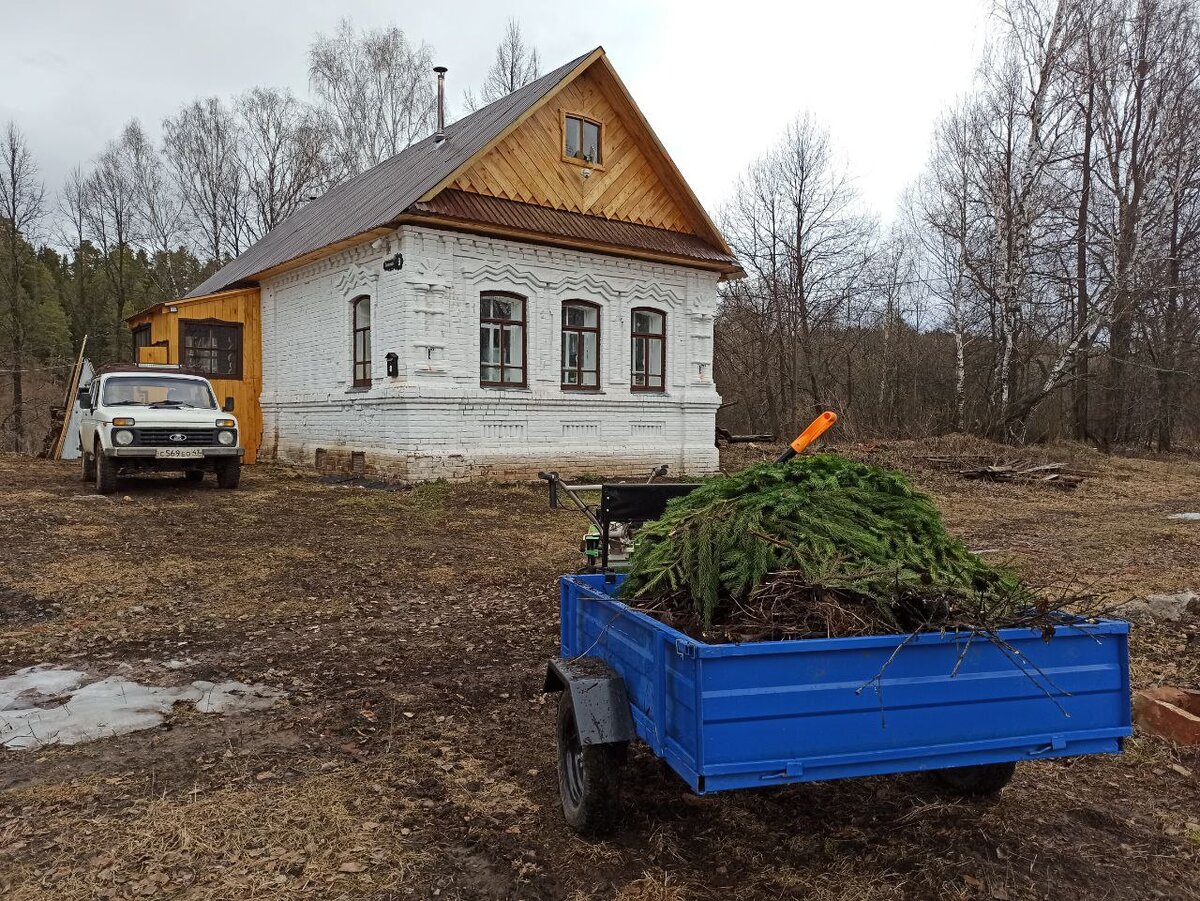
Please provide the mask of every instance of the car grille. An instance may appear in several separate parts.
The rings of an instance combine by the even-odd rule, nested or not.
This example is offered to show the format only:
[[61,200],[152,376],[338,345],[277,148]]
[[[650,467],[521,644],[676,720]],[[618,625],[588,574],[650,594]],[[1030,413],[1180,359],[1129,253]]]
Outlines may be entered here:
[[[134,446],[177,447],[200,446],[217,446],[216,436],[217,428],[135,428],[134,433]],[[184,435],[184,440],[175,440],[172,436]]]

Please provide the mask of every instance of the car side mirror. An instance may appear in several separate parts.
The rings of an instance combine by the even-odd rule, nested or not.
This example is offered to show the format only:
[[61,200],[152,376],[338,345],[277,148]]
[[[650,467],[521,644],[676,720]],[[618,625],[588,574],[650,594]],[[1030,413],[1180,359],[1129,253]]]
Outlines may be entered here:
[[90,410],[90,401],[91,391],[90,387],[82,387],[77,389],[77,399],[81,409]]
[[222,410],[224,412],[233,413],[235,405],[233,396],[226,396]]

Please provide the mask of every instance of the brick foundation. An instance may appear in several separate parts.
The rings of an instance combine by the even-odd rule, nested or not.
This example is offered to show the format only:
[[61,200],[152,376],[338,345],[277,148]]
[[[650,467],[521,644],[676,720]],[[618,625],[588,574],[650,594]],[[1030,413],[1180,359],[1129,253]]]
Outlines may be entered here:
[[543,457],[514,457],[494,456],[474,460],[462,455],[439,457],[406,456],[345,448],[326,448],[292,445],[280,448],[276,461],[315,469],[320,472],[373,477],[401,482],[486,480],[501,481],[532,481],[541,471],[556,470],[566,481],[576,480],[583,476],[605,478],[645,478],[653,468],[665,462],[670,466],[668,477],[699,477],[717,472],[715,457],[712,466],[683,465],[650,451],[639,455],[547,455]]

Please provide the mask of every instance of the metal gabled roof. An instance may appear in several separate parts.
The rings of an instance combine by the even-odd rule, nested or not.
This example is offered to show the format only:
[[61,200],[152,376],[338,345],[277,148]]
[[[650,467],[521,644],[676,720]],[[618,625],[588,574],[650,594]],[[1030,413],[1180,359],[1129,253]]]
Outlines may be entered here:
[[336,186],[323,196],[308,203],[256,243],[188,293],[188,298],[214,293],[297,258],[388,224],[490,143],[602,49],[598,47],[445,128],[446,139],[437,143],[431,135],[371,169]]

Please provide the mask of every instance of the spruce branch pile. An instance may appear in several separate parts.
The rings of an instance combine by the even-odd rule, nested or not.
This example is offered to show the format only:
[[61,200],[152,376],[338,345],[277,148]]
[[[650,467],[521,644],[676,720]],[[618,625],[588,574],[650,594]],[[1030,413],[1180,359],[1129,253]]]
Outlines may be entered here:
[[694,624],[707,633],[717,630],[734,639],[830,634],[844,635],[951,628],[990,630],[1022,621],[1032,606],[1046,614],[1046,605],[1007,571],[989,565],[946,532],[939,513],[929,497],[915,490],[902,474],[827,454],[797,457],[785,464],[760,464],[728,477],[713,478],[686,496],[672,501],[663,516],[640,530],[622,594],[632,605],[661,613],[679,625]]

